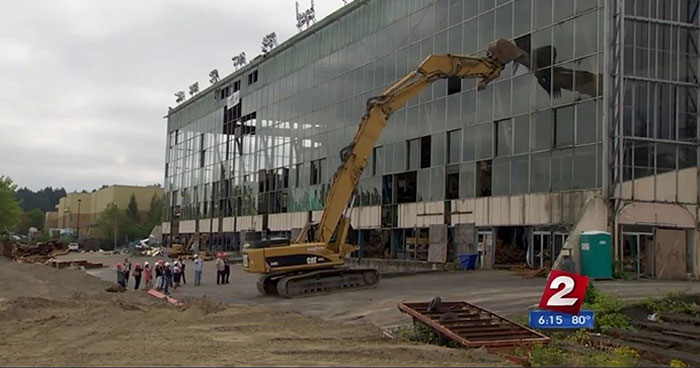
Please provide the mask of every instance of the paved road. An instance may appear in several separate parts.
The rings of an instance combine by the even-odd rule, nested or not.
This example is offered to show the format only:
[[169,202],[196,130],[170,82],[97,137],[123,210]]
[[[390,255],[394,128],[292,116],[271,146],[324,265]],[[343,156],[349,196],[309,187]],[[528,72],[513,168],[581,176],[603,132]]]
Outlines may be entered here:
[[[203,283],[200,287],[193,287],[193,263],[188,262],[186,267],[188,284],[173,292],[174,298],[190,296],[197,297],[205,296],[219,302],[264,305],[281,310],[292,310],[324,319],[347,321],[360,320],[370,322],[381,327],[387,327],[404,322],[408,319],[396,309],[399,301],[428,301],[438,294],[444,300],[466,300],[496,312],[511,316],[526,313],[528,307],[538,303],[545,283],[544,278],[524,279],[509,271],[475,271],[436,273],[383,279],[377,288],[295,299],[285,299],[259,296],[256,290],[257,275],[245,273],[238,264],[232,266],[231,285],[216,285],[214,262],[204,262]],[[687,290],[700,293],[700,282],[639,280],[635,281],[599,281],[596,285],[603,290],[624,299],[630,300],[662,295],[671,290]],[[68,255],[64,259],[83,259],[100,260],[111,267],[88,271],[93,275],[111,281],[116,279],[114,265],[118,261],[123,261],[124,256],[107,256],[87,253]],[[133,257],[131,262],[156,261],[145,257]]]

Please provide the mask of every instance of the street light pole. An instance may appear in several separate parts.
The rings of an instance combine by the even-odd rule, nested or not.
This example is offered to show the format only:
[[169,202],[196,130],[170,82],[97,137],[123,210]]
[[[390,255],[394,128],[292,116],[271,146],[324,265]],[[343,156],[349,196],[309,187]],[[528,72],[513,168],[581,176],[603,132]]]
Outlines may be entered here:
[[78,199],[78,209],[77,228],[77,236],[78,244],[80,241],[80,217],[81,213],[80,211],[81,199]]

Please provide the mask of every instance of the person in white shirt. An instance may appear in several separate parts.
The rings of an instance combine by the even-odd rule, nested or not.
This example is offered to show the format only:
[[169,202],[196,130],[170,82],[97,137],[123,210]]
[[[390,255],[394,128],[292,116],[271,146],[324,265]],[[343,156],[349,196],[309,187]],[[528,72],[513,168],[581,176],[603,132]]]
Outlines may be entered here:
[[201,283],[201,277],[203,266],[203,261],[199,256],[195,254],[193,257],[194,259],[194,268],[195,286],[199,286]]

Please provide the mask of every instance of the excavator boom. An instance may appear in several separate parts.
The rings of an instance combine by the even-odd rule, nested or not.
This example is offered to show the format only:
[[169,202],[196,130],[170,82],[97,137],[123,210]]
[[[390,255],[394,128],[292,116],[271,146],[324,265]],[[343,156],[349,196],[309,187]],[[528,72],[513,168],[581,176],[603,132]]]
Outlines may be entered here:
[[385,91],[381,96],[372,98],[368,102],[367,110],[351,143],[341,151],[341,163],[333,177],[331,186],[326,199],[321,219],[315,235],[315,242],[329,244],[337,228],[341,217],[349,203],[373,147],[392,113],[406,104],[410,100],[439,78],[481,78],[478,84],[479,89],[485,88],[488,83],[499,76],[505,64],[523,56],[524,52],[506,40],[498,40],[488,45],[487,56],[483,58],[445,54],[428,56],[415,71],[410,73]]
[[499,76],[505,64],[523,58],[525,53],[506,40],[498,40],[489,45],[485,57],[458,56],[449,54],[428,56],[416,70],[410,73],[390,87],[382,95],[368,99],[366,112],[351,143],[341,151],[341,164],[333,176],[330,188],[326,198],[322,215],[319,224],[308,224],[292,244],[286,239],[282,242],[270,241],[244,244],[243,267],[245,271],[264,274],[257,283],[260,294],[275,294],[287,297],[325,293],[354,288],[371,287],[379,283],[379,273],[373,269],[353,269],[343,268],[345,255],[355,250],[355,246],[345,243],[350,224],[348,216],[344,215],[358,184],[360,177],[375,144],[392,113],[403,106],[437,79],[444,78],[480,78],[477,88],[482,89],[491,81]]

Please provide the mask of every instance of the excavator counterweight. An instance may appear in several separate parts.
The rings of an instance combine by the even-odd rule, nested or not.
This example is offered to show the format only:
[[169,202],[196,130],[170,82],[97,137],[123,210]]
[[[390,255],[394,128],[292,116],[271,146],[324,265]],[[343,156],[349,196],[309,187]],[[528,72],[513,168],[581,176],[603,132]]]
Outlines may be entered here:
[[378,271],[371,269],[351,269],[343,267],[345,256],[358,248],[346,242],[350,224],[348,213],[351,201],[368,158],[391,114],[438,79],[449,78],[479,78],[478,88],[483,89],[491,81],[499,76],[505,64],[528,57],[524,52],[508,41],[498,40],[488,46],[485,57],[477,57],[446,54],[428,56],[416,69],[390,87],[380,96],[370,98],[367,103],[367,109],[350,144],[340,151],[341,163],[333,176],[320,221],[316,224],[308,224],[291,244],[285,239],[279,243],[267,241],[258,243],[252,242],[243,245],[243,266],[245,271],[263,274],[258,284],[258,290],[263,294],[275,294],[287,297],[318,294],[350,289],[375,286],[379,281]]

